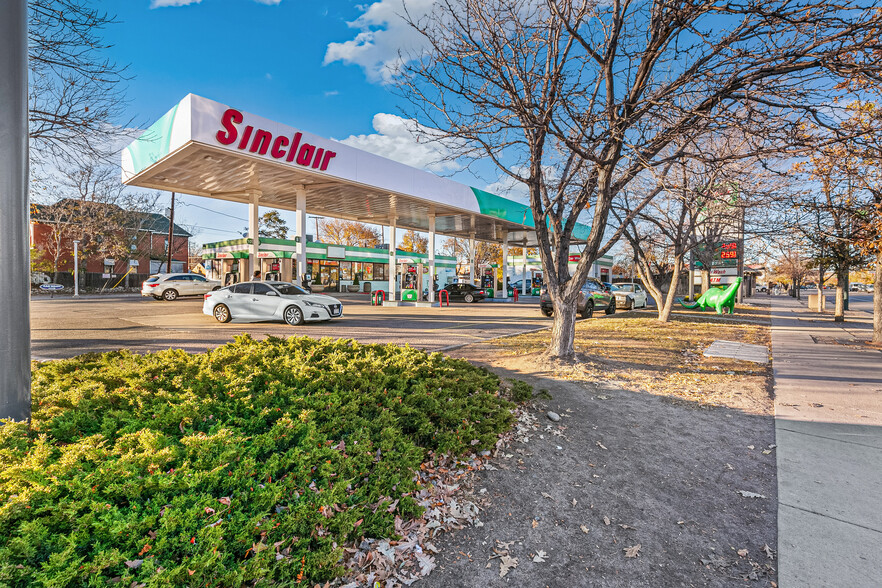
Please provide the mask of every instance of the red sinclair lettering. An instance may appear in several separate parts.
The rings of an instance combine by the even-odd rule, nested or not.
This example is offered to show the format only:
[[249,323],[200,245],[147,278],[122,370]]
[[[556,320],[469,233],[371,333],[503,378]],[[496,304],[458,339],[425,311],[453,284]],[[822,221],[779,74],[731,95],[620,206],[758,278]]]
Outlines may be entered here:
[[250,126],[246,126],[245,131],[240,142],[239,143],[237,148],[241,150],[245,148],[247,145],[254,127]]
[[285,152],[283,148],[289,144],[289,140],[283,136],[278,136],[273,143],[272,147],[271,152],[272,157],[279,159],[285,156]]
[[[232,145],[238,139],[237,149],[244,150],[261,155],[266,155],[268,151],[274,159],[283,159],[287,162],[296,161],[298,165],[307,166],[323,171],[327,170],[330,160],[336,156],[335,152],[306,143],[301,144],[302,133],[298,132],[289,140],[286,136],[278,136],[274,138],[271,132],[263,129],[256,129],[250,125],[246,126],[240,138],[237,126],[245,120],[242,113],[234,109],[227,109],[221,117],[221,124],[223,128],[216,133],[216,138],[221,145]],[[290,143],[290,149],[286,149]]]
[[294,135],[291,148],[286,159],[287,162],[292,162],[296,156],[297,150],[303,133],[298,132]]
[[301,146],[299,153],[297,157],[297,163],[304,166],[309,165],[312,159],[313,154],[315,147],[310,144],[306,143]]
[[260,129],[258,129],[254,136],[254,140],[249,151],[253,153],[258,152],[261,156],[266,154],[273,136],[270,132]]
[[318,169],[320,165],[324,151],[322,148],[318,148],[312,163],[312,169]]
[[222,115],[222,125],[226,131],[218,131],[216,136],[218,141],[224,145],[229,145],[236,141],[238,132],[235,125],[241,123],[244,117],[243,117],[242,113],[234,109],[229,109]]

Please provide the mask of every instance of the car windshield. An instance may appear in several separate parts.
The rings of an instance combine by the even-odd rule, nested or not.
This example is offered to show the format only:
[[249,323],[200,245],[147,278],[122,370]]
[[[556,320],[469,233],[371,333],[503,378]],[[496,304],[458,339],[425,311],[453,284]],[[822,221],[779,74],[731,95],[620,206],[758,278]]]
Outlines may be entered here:
[[291,284],[271,284],[275,289],[279,291],[280,294],[285,295],[304,295],[308,293],[297,285]]
[[611,285],[610,290],[613,291],[620,291],[625,289],[615,285]]
[[634,289],[633,285],[620,285],[622,286],[618,286],[615,288],[624,291],[632,292],[635,290]]

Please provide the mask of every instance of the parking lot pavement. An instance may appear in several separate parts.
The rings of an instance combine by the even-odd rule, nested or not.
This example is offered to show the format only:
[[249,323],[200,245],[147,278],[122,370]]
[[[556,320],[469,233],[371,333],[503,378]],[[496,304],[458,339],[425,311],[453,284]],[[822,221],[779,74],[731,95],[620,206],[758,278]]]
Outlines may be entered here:
[[449,347],[551,326],[551,320],[541,316],[537,302],[455,304],[443,308],[389,307],[372,307],[366,299],[344,298],[344,318],[322,323],[307,323],[298,327],[273,322],[220,324],[211,317],[202,314],[202,297],[167,302],[132,296],[75,300],[71,298],[35,299],[31,300],[31,329],[33,358],[39,360],[66,358],[89,352],[100,352],[125,348],[140,353],[175,348],[198,352],[230,342],[236,334],[248,333],[255,337],[305,335],[312,337],[352,338],[364,343],[384,343],[406,344],[428,350],[439,350]]

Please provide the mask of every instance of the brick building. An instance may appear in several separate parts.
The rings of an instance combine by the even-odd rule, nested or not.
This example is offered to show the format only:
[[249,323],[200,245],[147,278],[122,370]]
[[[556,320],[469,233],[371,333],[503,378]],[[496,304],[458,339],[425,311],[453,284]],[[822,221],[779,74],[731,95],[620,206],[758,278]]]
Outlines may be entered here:
[[[30,244],[32,251],[32,267],[40,269],[65,286],[73,286],[73,240],[80,240],[78,256],[81,286],[90,287],[111,287],[121,279],[125,280],[120,284],[136,285],[153,273],[166,270],[168,246],[169,218],[157,213],[124,210],[115,205],[64,199],[50,205],[31,205]],[[189,232],[175,224],[173,228],[172,251],[172,271],[188,271]]]

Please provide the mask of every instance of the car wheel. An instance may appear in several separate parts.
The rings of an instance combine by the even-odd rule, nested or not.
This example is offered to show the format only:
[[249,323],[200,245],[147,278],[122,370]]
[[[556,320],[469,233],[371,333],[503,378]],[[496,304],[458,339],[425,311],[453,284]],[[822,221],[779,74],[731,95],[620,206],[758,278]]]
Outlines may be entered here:
[[553,309],[541,308],[541,313],[546,317],[552,317],[553,313]]
[[464,297],[464,301],[467,303],[471,303],[474,302],[475,298],[474,297],[471,293],[467,293]]
[[232,318],[230,313],[228,307],[223,304],[220,304],[215,307],[213,311],[213,315],[218,322],[225,323],[229,322]]
[[587,319],[592,318],[593,314],[594,306],[593,301],[588,301],[585,306],[581,312],[582,319]]
[[626,303],[625,310],[629,311],[633,309],[634,307],[634,302],[632,298],[628,298]]
[[162,294],[162,298],[167,301],[174,301],[178,296],[178,292],[174,289],[169,289],[165,290]]
[[605,310],[605,314],[607,315],[611,315],[615,313],[616,311],[616,303],[614,298],[613,298],[606,309]]
[[286,323],[293,326],[302,325],[304,321],[303,313],[299,307],[295,305],[291,305],[285,309],[283,316]]

